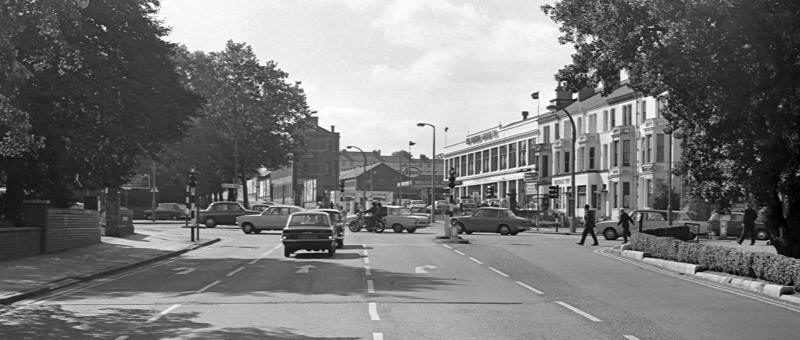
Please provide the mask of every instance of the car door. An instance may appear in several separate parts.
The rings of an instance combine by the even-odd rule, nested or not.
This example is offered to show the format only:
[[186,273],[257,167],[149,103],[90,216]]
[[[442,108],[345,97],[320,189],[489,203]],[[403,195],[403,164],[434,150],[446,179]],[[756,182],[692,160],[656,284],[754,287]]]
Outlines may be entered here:
[[277,229],[279,225],[282,229],[281,221],[283,221],[281,214],[281,207],[269,207],[262,212],[256,219],[257,228],[258,227],[273,229]]
[[235,224],[235,217],[242,215],[244,211],[240,205],[236,204],[227,204],[228,208],[224,215],[223,222],[220,224]]
[[492,209],[484,209],[476,222],[474,227],[474,231],[485,232],[495,232],[497,225],[497,217],[496,210]]
[[666,218],[665,213],[659,212],[651,212],[653,211],[645,213],[646,217],[643,229],[644,230],[662,228],[668,227],[668,222]]

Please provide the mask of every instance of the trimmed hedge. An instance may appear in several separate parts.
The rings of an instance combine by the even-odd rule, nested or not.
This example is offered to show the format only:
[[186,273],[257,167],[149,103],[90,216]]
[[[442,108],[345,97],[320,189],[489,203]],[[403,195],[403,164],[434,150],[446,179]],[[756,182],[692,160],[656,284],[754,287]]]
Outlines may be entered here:
[[701,265],[705,270],[729,273],[735,275],[759,279],[782,285],[795,286],[795,291],[800,291],[800,260],[776,254],[747,252],[734,248],[686,242],[669,237],[656,236],[643,233],[634,233],[631,238],[631,249],[644,252],[650,257]]

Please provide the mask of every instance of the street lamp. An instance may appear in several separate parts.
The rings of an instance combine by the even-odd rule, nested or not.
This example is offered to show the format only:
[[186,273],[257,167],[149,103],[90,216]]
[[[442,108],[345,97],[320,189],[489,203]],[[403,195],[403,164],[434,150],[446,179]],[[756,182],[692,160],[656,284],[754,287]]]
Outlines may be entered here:
[[576,163],[575,161],[576,157],[575,153],[576,145],[577,131],[575,123],[569,111],[568,111],[563,107],[559,107],[555,105],[550,105],[546,108],[555,112],[559,110],[564,111],[569,119],[571,124],[572,130],[570,163],[571,177],[571,192],[568,198],[568,207],[567,211],[570,222],[570,233],[575,233],[576,225],[575,213],[577,209],[575,205],[577,201],[576,182],[575,175]]
[[429,126],[433,128],[432,150],[431,159],[432,163],[431,178],[431,191],[429,197],[430,204],[431,208],[430,218],[430,222],[435,222],[435,216],[434,218],[435,212],[434,202],[433,195],[434,197],[435,180],[435,154],[436,156],[435,149],[435,132],[436,128],[433,124],[421,122],[416,124],[419,127]]
[[[359,150],[362,155],[363,159],[363,172],[367,173],[367,159],[366,155],[362,149],[356,146],[347,146],[346,149],[355,149]],[[364,207],[366,207],[366,191],[363,186],[362,189],[362,194],[364,198]],[[373,190],[372,183],[373,182],[372,177],[372,172],[370,172],[370,191],[372,191]]]
[[673,219],[672,212],[672,163],[672,139],[673,127],[669,126],[664,128],[663,132],[668,135],[668,153],[667,157],[668,167],[668,176],[667,183],[668,187],[667,204],[668,202],[667,211],[667,217],[668,227],[672,226]]

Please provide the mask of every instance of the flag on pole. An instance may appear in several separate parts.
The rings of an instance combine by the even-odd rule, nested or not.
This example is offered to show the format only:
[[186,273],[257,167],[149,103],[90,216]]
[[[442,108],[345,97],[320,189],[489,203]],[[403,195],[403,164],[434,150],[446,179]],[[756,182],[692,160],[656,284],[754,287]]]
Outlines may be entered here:
[[538,100],[539,98],[539,93],[538,91],[531,93],[531,98],[535,100]]
[[409,141],[409,146],[412,146],[416,144],[415,142],[411,141]]

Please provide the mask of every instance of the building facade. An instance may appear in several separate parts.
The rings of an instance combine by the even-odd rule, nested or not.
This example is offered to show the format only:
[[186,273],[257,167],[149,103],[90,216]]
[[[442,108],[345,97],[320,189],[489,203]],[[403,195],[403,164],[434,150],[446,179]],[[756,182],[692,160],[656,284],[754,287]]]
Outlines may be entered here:
[[[581,91],[574,100],[571,92],[558,91],[551,107],[558,109],[530,118],[523,114],[523,120],[468,135],[465,141],[446,146],[445,166],[455,168],[457,179],[456,196],[487,199],[487,189],[492,188],[497,199],[515,199],[521,207],[539,210],[552,210],[581,217],[586,203],[596,211],[599,218],[617,218],[621,208],[628,210],[650,207],[656,188],[666,187],[672,162],[679,160],[680,150],[679,143],[671,141],[667,121],[661,115],[665,103],[654,98],[640,96],[624,84],[606,97],[591,89]],[[673,190],[678,193],[684,192],[681,178],[673,177]],[[552,186],[557,186],[555,199],[549,196]],[[576,194],[572,193],[573,170]],[[568,117],[565,110],[572,116],[572,123]],[[577,132],[573,135],[573,121]],[[573,161],[573,143],[575,156]]]

